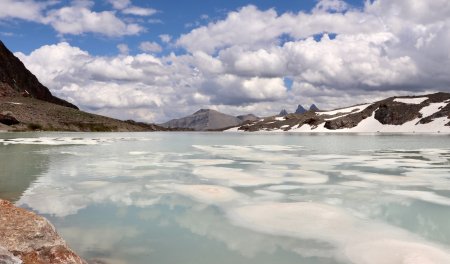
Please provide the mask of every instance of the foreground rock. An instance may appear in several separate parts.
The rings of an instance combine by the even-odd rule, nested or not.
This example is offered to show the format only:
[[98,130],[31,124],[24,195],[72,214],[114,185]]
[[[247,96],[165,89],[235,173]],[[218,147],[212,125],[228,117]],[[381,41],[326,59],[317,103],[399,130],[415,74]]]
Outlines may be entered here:
[[8,201],[0,200],[0,264],[17,264],[21,263],[26,264],[87,264],[84,260],[78,256],[69,248],[61,237],[59,237],[54,228],[46,219],[31,212],[16,207]]

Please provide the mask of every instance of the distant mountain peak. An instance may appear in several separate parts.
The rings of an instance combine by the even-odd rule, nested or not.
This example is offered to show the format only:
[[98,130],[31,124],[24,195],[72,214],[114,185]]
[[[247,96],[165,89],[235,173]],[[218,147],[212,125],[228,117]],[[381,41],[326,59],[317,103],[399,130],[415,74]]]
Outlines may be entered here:
[[299,104],[295,112],[297,114],[302,114],[308,111],[300,104]]
[[320,111],[320,109],[314,104],[312,104],[309,109],[309,111],[315,111],[313,112],[317,111]]
[[288,112],[284,109],[282,109],[278,115],[279,116],[281,117],[284,116],[288,115]]

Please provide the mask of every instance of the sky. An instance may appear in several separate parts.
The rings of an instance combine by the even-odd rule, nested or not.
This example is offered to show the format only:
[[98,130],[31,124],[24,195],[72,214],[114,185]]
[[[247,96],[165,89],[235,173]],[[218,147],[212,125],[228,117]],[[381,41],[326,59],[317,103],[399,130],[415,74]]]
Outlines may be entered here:
[[184,1],[166,0],[0,0],[0,38],[24,63],[53,94],[74,103],[83,110],[117,118],[159,123],[191,114],[201,108],[209,108],[235,115],[251,113],[261,116],[275,115],[282,109],[294,112],[298,104],[308,106],[313,103],[322,109],[330,109],[373,101],[396,95],[415,95],[441,91],[450,92],[450,0],[347,0],[262,0],[256,1],[234,0],[188,0]]

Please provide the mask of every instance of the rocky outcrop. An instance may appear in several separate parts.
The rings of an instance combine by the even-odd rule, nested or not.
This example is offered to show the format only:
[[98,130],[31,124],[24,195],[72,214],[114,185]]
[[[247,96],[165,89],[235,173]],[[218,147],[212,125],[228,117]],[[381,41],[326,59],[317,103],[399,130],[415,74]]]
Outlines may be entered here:
[[15,125],[20,123],[12,114],[11,112],[5,111],[0,114],[0,123],[8,126]]
[[41,84],[38,80],[11,51],[9,51],[5,45],[0,40],[0,96],[26,96],[56,104],[67,107],[78,109],[76,106],[66,101],[52,95],[48,88]]
[[4,200],[0,200],[0,263],[45,264],[87,264],[84,260],[73,252],[56,232],[54,227],[44,218],[24,209],[15,207],[12,203]]

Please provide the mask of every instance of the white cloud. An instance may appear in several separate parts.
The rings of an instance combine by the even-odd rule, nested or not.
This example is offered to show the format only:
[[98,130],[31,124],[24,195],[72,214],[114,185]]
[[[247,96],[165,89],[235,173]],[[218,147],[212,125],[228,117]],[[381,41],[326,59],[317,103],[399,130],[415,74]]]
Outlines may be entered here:
[[40,21],[42,18],[42,12],[48,3],[47,1],[41,2],[36,2],[32,0],[2,0],[0,3],[0,19],[10,19],[14,18],[26,20],[31,21]]
[[122,43],[122,44],[117,45],[118,51],[119,49],[120,54],[124,55],[128,55],[129,51],[129,49],[128,45]]
[[158,44],[159,43],[146,41],[141,43],[140,42],[139,49],[144,52],[157,53],[162,51],[162,47]]
[[347,3],[345,1],[339,0],[320,0],[316,5],[312,11],[315,12],[326,12],[330,11],[335,12],[341,12],[345,11],[349,8]]
[[121,11],[124,14],[140,16],[150,16],[158,12],[157,9],[140,7],[132,5],[132,2],[129,0],[108,0],[112,6],[116,9]]
[[169,43],[171,41],[172,37],[170,35],[166,34],[162,34],[160,35],[159,36],[160,40],[165,43]]
[[69,6],[54,10],[49,11],[47,17],[45,18],[45,22],[51,25],[59,34],[70,34],[77,35],[85,33],[94,33],[114,37],[114,36],[135,35],[145,30],[140,25],[132,23],[126,23],[117,17],[114,12],[110,11],[94,12],[84,6]]
[[123,9],[131,5],[131,0],[108,0],[109,4],[110,2],[112,6],[116,9]]
[[157,13],[158,11],[155,9],[149,8],[145,8],[133,6],[121,10],[125,14],[140,16],[150,16]]
[[[295,110],[296,105],[316,103],[322,108],[330,108],[366,102],[400,94],[423,93],[441,90],[447,91],[450,84],[450,49],[450,2],[443,0],[390,1],[386,0],[367,1],[364,7],[358,9],[338,0],[321,0],[311,12],[287,13],[279,14],[273,9],[263,11],[254,6],[247,6],[228,14],[224,19],[196,28],[174,40],[167,34],[160,35],[161,43],[174,43],[188,52],[182,55],[170,54],[166,56],[145,54],[130,56],[121,55],[110,57],[93,56],[84,51],[65,43],[42,47],[29,55],[21,54],[21,58],[34,73],[58,95],[72,100],[84,108],[113,115],[117,117],[135,117],[149,121],[162,121],[191,113],[202,107],[209,107],[234,114],[250,112],[260,115],[276,114],[283,108]],[[56,27],[61,22],[61,33],[79,34],[93,32],[110,36],[117,36],[141,32],[140,27],[131,32],[128,26],[136,25],[114,20],[115,12],[95,13],[85,6],[70,6],[64,19],[57,12],[51,24]],[[156,41],[141,42],[140,49],[145,52],[156,53],[163,49]],[[133,6],[131,1],[111,1],[115,9],[122,10]],[[286,77],[293,81],[292,87],[288,88],[283,81]],[[109,19],[89,19],[109,14]],[[98,21],[90,23],[84,23],[79,21]]]

